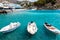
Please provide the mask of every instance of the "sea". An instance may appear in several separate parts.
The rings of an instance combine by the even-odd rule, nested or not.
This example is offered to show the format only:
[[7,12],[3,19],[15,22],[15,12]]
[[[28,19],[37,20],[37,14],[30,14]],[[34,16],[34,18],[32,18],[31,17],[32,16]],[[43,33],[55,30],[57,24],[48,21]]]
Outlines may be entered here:
[[[0,40],[60,40],[60,34],[57,34],[53,33],[44,27],[44,23],[46,22],[52,25],[60,30],[60,10],[23,10],[21,11],[22,10],[15,12],[10,12],[6,14],[0,14],[0,29],[8,25],[12,22],[20,22],[21,24],[17,29],[11,32],[7,33],[1,33],[0,31]],[[33,21],[36,23],[38,30],[34,35],[31,35],[31,34],[27,32],[27,28],[28,22],[30,22]]]

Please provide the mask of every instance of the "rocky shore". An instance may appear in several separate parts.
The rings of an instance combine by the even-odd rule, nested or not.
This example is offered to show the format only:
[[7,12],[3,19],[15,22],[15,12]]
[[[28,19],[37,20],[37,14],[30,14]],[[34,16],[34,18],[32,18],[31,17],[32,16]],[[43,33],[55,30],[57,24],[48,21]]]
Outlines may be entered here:
[[6,10],[0,10],[0,14],[3,13],[3,14],[8,12],[4,11]]

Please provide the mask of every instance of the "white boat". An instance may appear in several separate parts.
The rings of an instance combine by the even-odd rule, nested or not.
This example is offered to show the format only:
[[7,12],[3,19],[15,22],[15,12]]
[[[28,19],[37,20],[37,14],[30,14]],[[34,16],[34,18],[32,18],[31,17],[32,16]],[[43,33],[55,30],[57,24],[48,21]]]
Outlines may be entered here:
[[38,29],[36,25],[36,23],[31,21],[31,22],[28,23],[27,30],[31,35],[32,33],[32,35],[36,33]]
[[30,10],[37,10],[37,8],[33,8]]
[[30,9],[33,10],[37,10],[35,9]]
[[10,24],[4,27],[0,30],[0,32],[5,33],[10,32],[14,30],[20,26],[20,23],[18,22],[13,22],[15,23],[10,23]]
[[60,34],[60,30],[51,25],[47,23],[45,23],[44,26],[50,31],[56,34]]

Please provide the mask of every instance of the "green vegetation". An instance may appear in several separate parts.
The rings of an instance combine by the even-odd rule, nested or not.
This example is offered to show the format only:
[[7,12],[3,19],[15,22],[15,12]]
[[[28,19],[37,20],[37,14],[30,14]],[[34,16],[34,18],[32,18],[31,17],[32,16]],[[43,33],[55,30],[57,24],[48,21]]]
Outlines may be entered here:
[[[35,2],[20,2],[22,3],[18,2],[16,2],[25,8],[31,9],[29,8],[36,7],[38,9],[55,9],[59,7],[60,7],[60,5],[56,5],[55,2],[56,4],[56,0],[39,0]],[[54,7],[54,5],[55,5],[55,6]]]
[[34,5],[39,7],[43,6],[48,3],[51,3],[52,7],[56,2],[56,0],[39,0],[36,2],[34,2]]
[[44,6],[46,3],[46,1],[44,0],[39,0],[36,2],[34,2],[34,5],[40,7],[40,6]]
[[51,0],[52,7],[56,2],[56,0]]

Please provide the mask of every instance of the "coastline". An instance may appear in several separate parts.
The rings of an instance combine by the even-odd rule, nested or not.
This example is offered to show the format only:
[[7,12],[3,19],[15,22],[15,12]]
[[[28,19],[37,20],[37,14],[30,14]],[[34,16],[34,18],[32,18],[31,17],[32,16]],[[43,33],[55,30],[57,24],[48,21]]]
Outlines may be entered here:
[[12,9],[14,13],[15,12],[17,11],[28,10],[26,9]]

